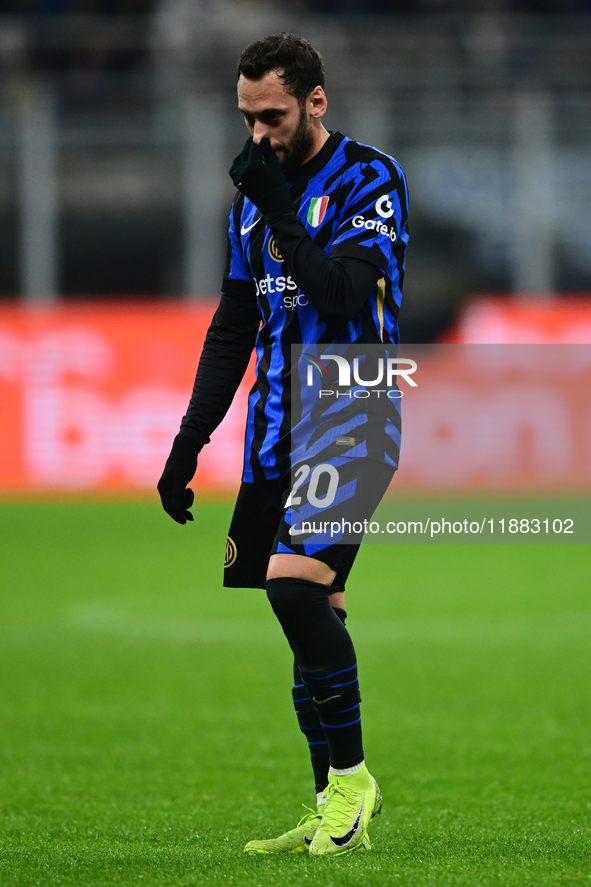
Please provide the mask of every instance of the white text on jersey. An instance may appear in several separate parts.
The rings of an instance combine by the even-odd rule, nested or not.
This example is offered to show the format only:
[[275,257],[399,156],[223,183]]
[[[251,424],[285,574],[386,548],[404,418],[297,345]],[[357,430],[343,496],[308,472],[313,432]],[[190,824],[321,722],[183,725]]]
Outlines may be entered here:
[[390,227],[378,220],[374,219],[366,220],[364,216],[358,215],[353,218],[352,223],[353,227],[358,228],[364,227],[369,230],[373,230],[384,235],[388,236],[392,243],[395,243],[397,238],[397,234],[395,229]]
[[273,278],[268,273],[265,278],[255,282],[257,296],[267,294],[280,293],[286,290],[297,290],[297,285],[290,276],[286,277],[280,276]]

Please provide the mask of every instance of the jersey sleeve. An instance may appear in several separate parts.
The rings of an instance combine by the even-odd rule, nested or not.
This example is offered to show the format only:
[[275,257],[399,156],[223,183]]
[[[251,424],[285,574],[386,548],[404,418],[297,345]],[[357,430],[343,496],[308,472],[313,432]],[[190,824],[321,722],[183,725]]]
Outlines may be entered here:
[[362,164],[355,187],[351,190],[342,214],[330,256],[358,258],[375,265],[385,272],[394,257],[395,246],[401,235],[406,235],[408,212],[408,195],[406,183],[402,169],[390,158],[382,155]]
[[254,292],[254,288],[249,270],[245,261],[238,230],[240,225],[241,209],[243,200],[239,198],[233,203],[230,214],[227,241],[226,261],[222,287],[224,292],[237,294]]

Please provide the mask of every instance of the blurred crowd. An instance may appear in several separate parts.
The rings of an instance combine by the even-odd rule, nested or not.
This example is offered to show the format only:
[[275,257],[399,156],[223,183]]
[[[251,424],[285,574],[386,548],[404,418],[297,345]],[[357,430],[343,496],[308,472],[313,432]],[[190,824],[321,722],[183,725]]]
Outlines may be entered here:
[[[58,290],[65,298],[108,294],[168,296],[215,293],[222,259],[211,252],[223,247],[230,188],[226,164],[244,138],[243,125],[235,111],[235,61],[245,44],[266,33],[292,29],[312,40],[325,55],[330,99],[329,127],[388,151],[402,161],[410,180],[413,205],[410,273],[405,287],[406,340],[429,341],[448,325],[454,308],[470,292],[531,292],[530,268],[538,268],[518,236],[524,230],[543,258],[543,283],[535,283],[538,292],[587,292],[591,282],[591,164],[591,15],[591,0],[293,0],[279,5],[275,0],[0,0],[0,300],[24,291],[22,268],[29,266],[15,220],[25,214],[23,159],[37,189],[37,161],[18,148],[19,140],[53,145],[54,159],[46,164],[55,206],[50,218]],[[189,260],[204,237],[190,232],[213,232],[205,260]],[[48,100],[43,113],[27,97],[38,92]],[[526,224],[518,226],[515,208],[529,213]],[[194,167],[207,170],[199,180],[190,172]]]
[[312,0],[307,5],[308,9],[315,12],[344,13],[436,13],[441,12],[454,13],[501,12],[555,13],[591,11],[591,0]]
[[[509,12],[522,13],[566,13],[591,12],[591,0],[293,0],[290,6],[310,12],[341,14],[374,14],[445,13]],[[105,14],[109,15],[143,14],[152,12],[158,4],[157,0],[1,0],[0,9],[3,13],[21,14],[36,13]],[[197,7],[201,5],[200,0],[192,0],[192,4]]]
[[[221,35],[242,31],[247,42],[268,18],[273,23],[283,12],[267,0],[0,0],[0,14],[18,16],[25,28],[28,21],[35,30],[52,21],[58,26],[60,17],[64,22],[70,17],[98,16],[105,22],[115,23],[120,16],[154,24],[156,39],[176,48],[190,40],[193,49],[204,48],[211,42],[217,46]],[[539,16],[591,12],[591,0],[291,0],[284,13],[290,16],[316,14],[333,17],[363,16],[366,21],[380,15],[422,18],[433,16],[490,16],[494,19],[504,15],[534,14]],[[52,46],[44,40],[36,41],[42,45],[28,52],[28,66],[34,70],[71,71],[91,68],[94,73],[145,68],[147,54],[129,46],[130,41],[123,38],[117,48],[97,45],[97,40],[83,41],[74,49]],[[81,18],[77,26],[78,33],[85,29]]]
[[77,14],[141,14],[150,13],[155,5],[154,0],[2,0],[0,7],[1,13],[22,14],[58,14],[62,13]]

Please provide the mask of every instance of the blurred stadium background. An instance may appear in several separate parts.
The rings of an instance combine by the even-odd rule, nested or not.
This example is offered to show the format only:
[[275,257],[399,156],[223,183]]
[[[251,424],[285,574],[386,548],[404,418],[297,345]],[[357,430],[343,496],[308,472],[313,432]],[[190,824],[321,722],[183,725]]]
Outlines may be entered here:
[[[299,0],[283,5],[255,0],[2,0],[0,23],[0,491],[152,490],[188,399],[202,339],[218,293],[225,252],[225,226],[233,189],[226,170],[246,135],[235,105],[235,61],[248,41],[273,31],[292,30],[309,38],[326,57],[329,127],[393,153],[405,168],[411,189],[411,241],[401,323],[403,342],[591,342],[591,2],[584,0]],[[240,475],[246,381],[212,448],[206,448],[201,465],[202,490],[209,493],[235,487]],[[580,451],[566,480],[570,486],[591,477],[585,422],[576,433]],[[481,468],[457,483],[496,486],[499,476]],[[540,471],[529,479],[533,488],[549,475],[540,458]],[[428,452],[422,479],[415,466],[414,482],[429,483]],[[523,416],[515,410],[515,433],[522,436]],[[433,441],[445,439],[433,424]],[[579,386],[588,384],[578,367]]]
[[[235,108],[235,61],[247,41],[286,28],[308,37],[326,57],[329,127],[392,152],[407,171],[411,193],[411,238],[401,324],[403,343],[591,343],[591,2],[587,0],[209,0],[0,0],[0,794],[0,883],[17,887],[166,885],[229,884],[299,887],[308,876],[305,859],[243,861],[245,840],[281,832],[298,818],[310,787],[305,745],[295,729],[288,650],[263,593],[220,594],[225,534],[241,470],[246,379],[228,416],[200,457],[194,526],[180,530],[157,505],[156,483],[190,393],[200,348],[219,291],[232,189],[227,171],[246,134]],[[318,887],[546,885],[579,882],[589,876],[590,630],[588,554],[583,545],[363,546],[346,603],[363,669],[365,736],[387,804],[372,833],[376,851],[346,865],[311,872]],[[507,518],[556,518],[559,496],[589,500],[591,485],[591,346],[561,351],[476,349],[466,364],[445,348],[451,364],[420,361],[422,409],[409,397],[399,477],[401,508],[436,500],[439,514],[449,515],[441,501],[495,500]],[[499,427],[508,449],[499,459]]]

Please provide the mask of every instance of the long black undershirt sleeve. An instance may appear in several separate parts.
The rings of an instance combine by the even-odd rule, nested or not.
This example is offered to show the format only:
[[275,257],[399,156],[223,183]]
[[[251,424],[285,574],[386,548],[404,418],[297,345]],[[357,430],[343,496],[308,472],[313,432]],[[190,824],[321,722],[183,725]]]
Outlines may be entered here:
[[239,282],[236,292],[222,292],[220,302],[206,336],[196,375],[192,396],[186,414],[181,421],[181,433],[194,439],[200,449],[209,442],[210,436],[223,419],[230,406],[248,365],[260,323],[260,316],[252,286],[245,282],[243,287]]
[[[208,331],[199,363],[190,404],[181,423],[181,433],[194,439],[201,450],[228,410],[248,365],[260,323],[260,317],[251,284],[229,280],[226,287],[236,291],[222,293],[221,300]],[[377,264],[350,256],[330,257],[314,242],[294,212],[269,215],[265,220],[273,232],[277,246],[294,280],[324,321],[331,324],[345,324],[359,312],[383,272]]]
[[276,245],[293,279],[323,320],[331,324],[345,324],[354,318],[369,297],[378,279],[383,276],[383,271],[375,261],[375,252],[367,250],[367,260],[350,256],[328,257],[311,237],[294,210],[266,215],[265,222],[272,231]]

